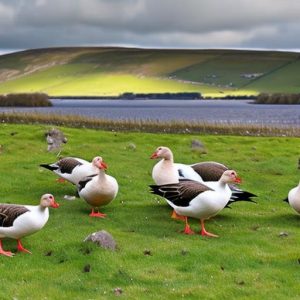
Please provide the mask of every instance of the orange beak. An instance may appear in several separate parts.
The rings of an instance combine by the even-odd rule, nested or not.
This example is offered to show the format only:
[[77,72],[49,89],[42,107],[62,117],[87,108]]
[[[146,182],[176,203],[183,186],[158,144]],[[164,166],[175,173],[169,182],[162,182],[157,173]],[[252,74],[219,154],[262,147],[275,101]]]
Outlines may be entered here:
[[150,159],[154,159],[158,158],[157,152],[155,152],[151,155]]
[[242,179],[238,177],[235,177],[234,182],[238,184],[240,184],[242,181]]
[[107,170],[108,167],[106,163],[102,161],[99,165],[99,168],[102,169]]
[[59,205],[53,198],[53,200],[50,206],[53,208],[58,208],[59,206]]

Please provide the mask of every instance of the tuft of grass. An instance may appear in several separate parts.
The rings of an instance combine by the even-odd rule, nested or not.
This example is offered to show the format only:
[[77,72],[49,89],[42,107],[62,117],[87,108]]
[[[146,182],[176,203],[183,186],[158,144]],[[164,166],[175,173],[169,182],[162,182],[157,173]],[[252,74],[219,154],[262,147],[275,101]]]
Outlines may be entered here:
[[218,134],[256,136],[287,136],[300,137],[300,130],[299,126],[274,125],[254,124],[242,124],[229,122],[228,124],[223,124],[216,122],[208,122],[174,121],[158,121],[140,119],[134,120],[116,120],[95,118],[91,118],[82,116],[50,114],[13,112],[4,112],[0,114],[0,122],[4,123],[39,124],[52,124],[60,126],[67,126],[79,128],[90,128],[107,130],[112,131],[152,132],[157,133],[177,133],[188,134],[192,133],[211,134],[217,135]]
[[[62,150],[60,156],[76,156],[89,160],[96,155],[101,155],[109,165],[108,173],[118,180],[120,188],[117,198],[102,210],[109,216],[105,219],[95,219],[88,217],[89,207],[83,200],[65,201],[62,196],[76,192],[71,184],[58,184],[54,174],[39,167],[40,163],[57,161],[57,153],[48,153],[44,135],[50,125],[30,125],[0,123],[1,152],[0,157],[0,198],[2,203],[37,204],[41,193],[52,192],[61,205],[58,209],[50,211],[49,221],[43,230],[23,239],[23,243],[33,254],[18,254],[12,259],[0,255],[1,277],[0,299],[115,299],[118,290],[125,299],[220,299],[285,299],[298,297],[298,286],[295,282],[299,273],[299,239],[300,235],[299,216],[283,201],[289,190],[299,182],[299,171],[297,167],[299,155],[299,138],[279,137],[260,137],[195,134],[167,134],[109,131],[81,128],[59,127],[69,139]],[[152,183],[151,173],[154,162],[148,158],[158,145],[167,145],[173,150],[176,161],[189,164],[201,161],[219,161],[237,170],[243,181],[243,188],[258,195],[257,204],[247,203],[237,203],[230,209],[226,209],[206,223],[207,229],[221,236],[217,239],[203,238],[199,235],[187,236],[180,233],[185,224],[170,218],[171,210],[162,199],[149,193],[148,185]],[[110,232],[117,241],[118,251],[112,252],[99,248],[91,243],[83,243],[83,239],[89,234],[102,229]],[[200,139],[207,149],[207,154],[194,152],[191,148],[191,140]],[[16,250],[16,241],[4,240],[4,249]],[[191,226],[196,230],[200,227],[197,220],[191,220]],[[135,145],[134,151],[128,147],[129,143]],[[280,232],[287,232],[285,236],[280,236]]]

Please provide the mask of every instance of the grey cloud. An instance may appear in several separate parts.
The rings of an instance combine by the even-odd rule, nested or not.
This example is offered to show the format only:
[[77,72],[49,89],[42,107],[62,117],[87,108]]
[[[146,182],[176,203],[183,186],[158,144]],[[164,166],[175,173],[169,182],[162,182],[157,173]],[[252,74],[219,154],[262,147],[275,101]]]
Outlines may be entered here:
[[151,47],[163,47],[200,48],[229,47],[300,48],[300,41],[295,38],[299,34],[300,22],[300,1],[295,0],[195,0],[55,0],[0,0],[0,48],[29,48],[54,46],[107,45],[129,45]]

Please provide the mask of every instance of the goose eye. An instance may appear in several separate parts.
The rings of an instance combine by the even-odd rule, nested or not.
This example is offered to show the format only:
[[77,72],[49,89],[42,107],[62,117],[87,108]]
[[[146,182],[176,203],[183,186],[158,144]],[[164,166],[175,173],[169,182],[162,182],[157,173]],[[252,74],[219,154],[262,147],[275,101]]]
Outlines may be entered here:
[[235,175],[235,173],[233,172],[231,172],[231,175]]

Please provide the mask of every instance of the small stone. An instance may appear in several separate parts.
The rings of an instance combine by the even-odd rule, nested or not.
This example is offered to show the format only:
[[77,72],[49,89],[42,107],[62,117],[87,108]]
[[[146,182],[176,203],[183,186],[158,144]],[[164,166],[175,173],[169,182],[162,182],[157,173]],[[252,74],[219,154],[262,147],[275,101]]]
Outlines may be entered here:
[[115,288],[114,290],[114,294],[117,296],[120,296],[123,292],[123,290],[122,289],[118,287],[119,288]]
[[61,131],[57,129],[53,128],[52,129],[48,131],[45,133],[46,139],[48,146],[47,150],[50,151],[61,150],[61,146],[63,143],[67,143],[67,139]]
[[279,235],[279,237],[287,237],[289,234],[286,232],[280,232]]
[[197,140],[192,140],[191,145],[191,146],[193,149],[196,148],[204,148],[204,145],[201,141]]
[[181,255],[185,256],[186,255],[190,252],[189,251],[185,249],[182,249],[181,251]]
[[64,198],[66,200],[71,201],[76,200],[76,197],[74,196],[68,195],[64,195],[63,199]]
[[92,233],[84,239],[84,242],[89,241],[91,241],[96,244],[100,247],[111,250],[115,251],[117,249],[117,245],[114,239],[111,234],[104,230],[100,230],[102,231]]
[[253,227],[252,225],[251,230],[256,231],[259,229],[259,226],[257,225],[254,226]]
[[53,253],[51,249],[50,251],[46,252],[45,255],[46,256],[52,256],[52,252]]
[[204,145],[201,141],[197,140],[192,140],[191,145],[191,149],[193,150],[204,154],[207,153],[207,152]]
[[151,250],[145,249],[147,250],[144,250],[143,254],[148,256],[152,256],[152,254]]
[[91,271],[91,267],[90,264],[88,264],[84,266],[83,271],[84,272],[90,272]]
[[136,145],[133,143],[129,143],[126,148],[126,149],[134,151],[136,150]]

